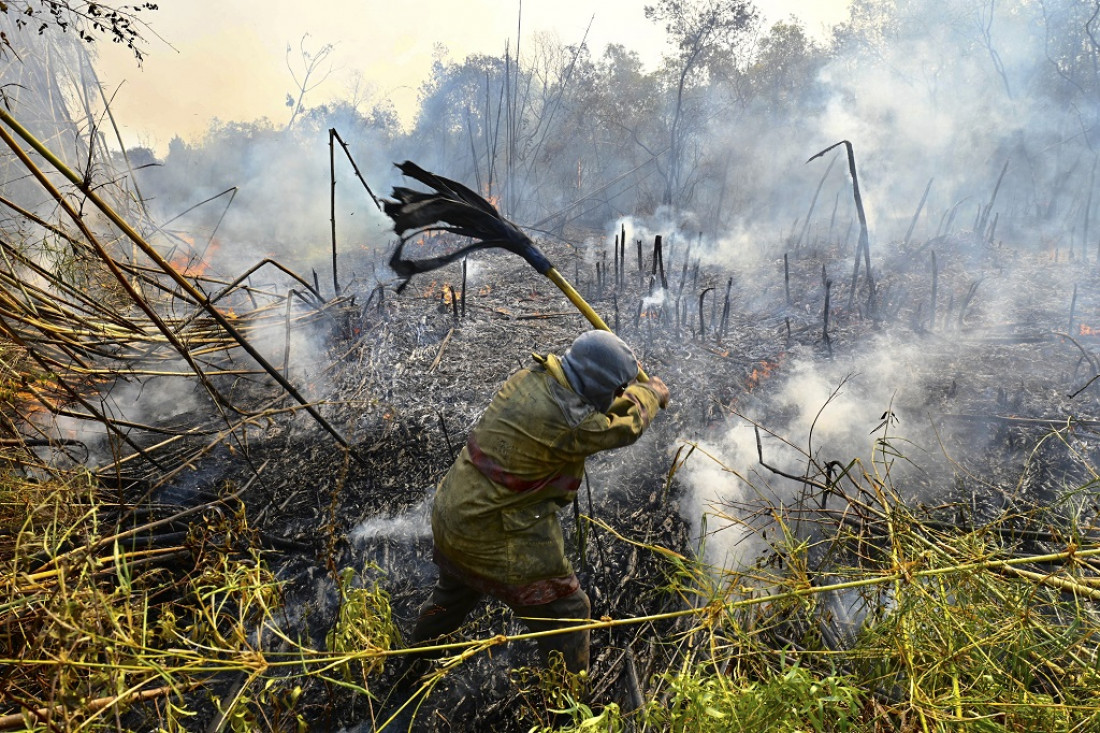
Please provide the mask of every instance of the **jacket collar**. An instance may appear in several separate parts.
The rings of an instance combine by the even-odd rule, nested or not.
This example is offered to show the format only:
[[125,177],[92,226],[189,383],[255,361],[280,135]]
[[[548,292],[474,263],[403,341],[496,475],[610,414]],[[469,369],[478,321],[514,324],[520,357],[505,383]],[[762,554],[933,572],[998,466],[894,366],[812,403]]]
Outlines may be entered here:
[[559,357],[553,354],[549,354],[544,356],[533,352],[532,356],[536,362],[545,368],[555,379],[560,384],[571,391],[574,391],[563,370]]

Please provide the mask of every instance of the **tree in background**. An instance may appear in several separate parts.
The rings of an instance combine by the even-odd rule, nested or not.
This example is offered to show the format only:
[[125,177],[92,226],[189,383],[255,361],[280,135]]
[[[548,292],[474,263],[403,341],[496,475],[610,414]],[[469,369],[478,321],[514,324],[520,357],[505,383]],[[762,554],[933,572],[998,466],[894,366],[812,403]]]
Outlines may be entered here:
[[761,168],[783,169],[789,155],[797,159],[789,162],[800,167],[806,155],[804,150],[787,145],[767,144],[768,140],[780,136],[790,140],[813,140],[815,118],[806,114],[806,110],[821,110],[825,105],[829,95],[818,77],[832,58],[829,47],[814,42],[800,23],[792,19],[776,23],[765,32],[755,34],[743,58],[716,56],[708,63],[709,103],[714,109],[711,122],[702,138],[702,163],[692,176],[699,181],[692,204],[697,211],[700,227],[709,234],[719,236],[730,229],[735,219],[755,219],[770,218],[771,197],[759,197],[753,190],[766,175]]
[[[157,3],[143,2],[138,4],[113,6],[108,4],[83,0],[7,0],[0,3],[0,13],[9,16],[18,30],[43,34],[56,28],[64,32],[74,31],[84,42],[93,43],[98,35],[108,37],[114,42],[123,44],[132,51],[139,62],[143,57],[141,46],[141,29],[144,24],[139,18],[139,12],[157,10]],[[12,48],[5,31],[0,36],[0,46]]]
[[[567,223],[599,227],[624,214],[648,215],[668,203],[690,234],[778,232],[808,215],[804,204],[825,173],[803,163],[815,151],[846,137],[855,145],[874,228],[886,238],[891,227],[905,231],[928,180],[935,178],[924,217],[947,231],[976,223],[1006,160],[1012,160],[999,194],[1000,232],[1010,232],[1010,211],[1062,225],[1068,216],[1095,237],[1095,201],[1089,198],[1100,114],[1100,19],[1094,0],[854,0],[848,21],[827,40],[816,43],[796,20],[763,27],[748,2],[731,0],[650,0],[649,17],[666,28],[671,45],[663,67],[648,71],[633,48],[614,44],[598,52],[582,43],[567,45],[551,37],[525,36],[519,63],[511,49],[451,61],[441,46],[431,75],[421,88],[419,115],[411,130],[402,130],[392,109],[359,95],[347,103],[311,104],[307,96],[287,136],[262,127],[222,126],[187,153],[168,156],[204,167],[220,187],[249,183],[269,197],[282,195],[264,182],[309,180],[307,191],[329,192],[327,164],[303,168],[278,152],[288,146],[307,158],[327,149],[327,127],[338,128],[373,186],[383,192],[395,178],[391,162],[408,158],[492,196],[506,215],[526,226],[559,233]],[[839,168],[832,173],[816,217],[832,202],[826,218],[842,237],[851,197]],[[231,141],[267,151],[244,158],[221,147]],[[261,168],[266,157],[298,172],[290,177]],[[233,209],[245,209],[249,193],[243,187]],[[195,201],[193,197],[168,210],[181,211]],[[141,175],[169,177],[151,169]]]
[[661,0],[655,5],[645,7],[646,18],[664,24],[675,52],[667,61],[669,71],[673,78],[670,90],[672,96],[671,107],[668,113],[668,151],[661,169],[665,181],[664,204],[671,206],[678,203],[684,183],[685,165],[693,136],[698,132],[698,107],[688,107],[688,94],[692,87],[706,82],[706,70],[709,62],[721,55],[738,56],[742,41],[758,21],[753,5],[745,0]]
[[323,44],[315,51],[308,48],[306,42],[309,37],[307,32],[300,40],[296,58],[292,47],[288,42],[286,50],[286,65],[295,86],[294,91],[286,95],[286,105],[292,112],[286,126],[287,131],[292,128],[296,120],[305,110],[304,99],[309,92],[323,84],[333,71],[329,58],[335,47],[333,44]]
[[555,149],[563,162],[561,175],[571,183],[570,195],[562,199],[562,221],[577,220],[595,225],[624,215],[653,210],[660,202],[662,190],[654,184],[655,163],[663,144],[664,132],[660,122],[660,83],[657,74],[646,72],[638,53],[619,44],[610,44],[596,61],[586,60],[579,68],[568,99],[571,117],[563,120]]
[[1045,95],[1061,108],[1069,110],[1077,120],[1090,148],[1100,147],[1100,108],[1095,102],[1100,96],[1100,5],[1092,0],[1060,0],[1039,3],[1045,35],[1044,47],[1047,63],[1041,70],[1038,81]]
[[503,138],[506,127],[504,120],[506,59],[480,54],[469,55],[462,63],[448,60],[445,47],[437,46],[432,74],[420,87],[420,106],[415,125],[407,137],[406,148],[416,151],[417,162],[430,169],[446,169],[450,178],[474,183],[479,192],[488,197],[498,197]]

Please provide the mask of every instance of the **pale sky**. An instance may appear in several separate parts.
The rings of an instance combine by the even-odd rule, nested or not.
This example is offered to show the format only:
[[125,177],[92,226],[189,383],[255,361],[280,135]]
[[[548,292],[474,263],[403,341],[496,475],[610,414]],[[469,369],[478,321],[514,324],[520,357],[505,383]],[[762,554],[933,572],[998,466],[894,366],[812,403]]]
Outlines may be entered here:
[[[129,145],[144,144],[163,152],[175,133],[190,141],[207,129],[211,120],[250,122],[266,116],[279,126],[290,118],[285,96],[296,89],[287,65],[287,45],[294,47],[290,57],[300,74],[302,66],[299,48],[306,33],[305,49],[315,52],[326,44],[334,44],[327,80],[306,98],[307,106],[350,96],[358,77],[368,99],[390,98],[406,120],[415,109],[419,84],[429,75],[435,43],[445,44],[453,61],[475,52],[501,54],[509,38],[514,49],[520,0],[308,0],[161,0],[158,11],[142,14],[149,22],[147,53],[141,69],[127,49],[105,41],[99,43],[101,81],[114,96],[113,110]],[[614,41],[640,53],[647,61],[655,61],[665,47],[663,29],[643,17],[647,0],[522,0],[521,56],[536,33],[553,33],[561,43],[579,43],[591,21],[587,43],[595,54]],[[797,15],[813,35],[846,18],[848,0],[756,0],[756,6],[770,22]]]

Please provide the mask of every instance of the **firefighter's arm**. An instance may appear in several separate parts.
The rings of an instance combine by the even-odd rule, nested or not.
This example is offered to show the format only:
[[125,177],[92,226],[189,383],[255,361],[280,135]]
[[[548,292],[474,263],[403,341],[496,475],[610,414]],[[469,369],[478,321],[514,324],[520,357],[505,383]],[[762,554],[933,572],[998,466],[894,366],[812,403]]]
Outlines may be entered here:
[[632,383],[613,403],[607,414],[594,414],[582,422],[574,433],[576,452],[587,455],[604,450],[625,446],[634,443],[648,427],[660,409],[668,404],[669,394],[667,388],[659,378],[651,377],[646,383]]

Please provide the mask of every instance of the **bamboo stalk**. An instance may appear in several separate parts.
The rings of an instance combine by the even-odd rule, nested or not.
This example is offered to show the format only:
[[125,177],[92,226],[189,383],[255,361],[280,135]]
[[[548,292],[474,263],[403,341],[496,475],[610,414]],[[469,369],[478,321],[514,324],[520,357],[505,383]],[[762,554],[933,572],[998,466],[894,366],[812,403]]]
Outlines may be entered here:
[[790,277],[788,253],[784,252],[784,274],[785,294],[786,304],[791,305],[790,282]]
[[435,371],[435,370],[441,362],[444,353],[454,333],[454,326],[448,330],[448,331],[441,343],[436,355],[433,361],[427,371],[430,373]]
[[664,268],[663,256],[662,235],[655,235],[653,255],[652,271],[652,275],[657,275],[659,272],[662,289],[667,289],[667,283]]
[[796,249],[802,246],[810,227],[812,216],[820,193],[824,183],[828,175],[836,161],[836,155],[830,161],[818,184],[811,201],[804,225],[795,244]]
[[1089,233],[1093,196],[1095,188],[1095,179],[1097,163],[1095,156],[1090,173],[1089,181],[1084,213],[1083,228],[1082,251],[1082,258],[1083,262],[1087,262],[1089,246]]
[[1073,334],[1073,325],[1075,313],[1075,309],[1077,300],[1077,285],[1075,282],[1073,289],[1070,308],[1069,311],[1069,316],[1067,328],[1067,333]]
[[872,291],[874,282],[870,264],[868,228],[859,185],[853,147],[850,141],[844,140],[825,149],[810,158],[807,163],[822,156],[834,148],[842,144],[846,147],[849,165],[849,170],[852,181],[854,198],[860,225],[859,241],[856,250],[852,281],[849,296],[848,311],[853,308],[861,254],[863,255],[866,272],[866,278]]
[[[0,108],[0,120],[13,130],[69,180],[134,243],[189,295],[206,310],[210,315],[239,345],[253,359],[331,435],[345,448],[350,449],[350,444],[290,382],[286,380],[210,302],[205,295],[172,268],[157,251],[103,200],[87,181],[75,174],[4,109]],[[0,127],[0,137],[16,154],[41,183],[70,214],[113,272],[118,272],[117,266],[102,247],[94,244],[96,240],[84,224],[81,216],[71,209],[68,203],[30,160],[7,131]],[[216,396],[220,394],[185,349],[165,327],[161,329],[189,363],[211,394]],[[120,275],[116,274],[116,278],[131,294],[135,301],[160,328],[163,323],[158,316]],[[221,397],[220,404],[230,404]]]
[[333,128],[329,128],[329,151],[330,173],[330,212],[331,234],[331,251],[332,271],[334,294],[340,295],[340,288],[338,274],[337,249],[336,214],[336,187],[334,141],[337,131]]
[[625,223],[621,224],[621,233],[619,247],[620,273],[620,279],[618,285],[619,289],[625,287],[626,270],[625,259],[626,240]]
[[347,145],[336,130],[332,128],[331,134],[340,145],[352,167],[354,173],[361,183],[378,210],[382,211],[383,207],[381,202],[373,192],[360,171],[356,162]]
[[931,293],[930,316],[930,331],[936,331],[936,325],[937,298],[938,282],[938,271],[935,250],[931,250],[931,268],[932,278]]
[[728,280],[720,324],[718,331],[718,343],[720,344],[725,335],[727,330],[731,303],[730,304],[732,284],[733,279],[731,276]]
[[999,175],[987,205],[982,209],[979,224],[976,228],[978,233],[985,231],[985,226],[991,213],[1006,173],[1009,166],[1010,160],[1006,160]]
[[700,340],[705,340],[706,331],[704,317],[704,300],[707,293],[714,289],[713,287],[707,287],[700,292],[699,299],[698,319],[699,321],[699,336]]
[[[132,300],[151,320],[188,363],[218,404],[228,404],[220,394],[182,344],[159,316],[122,274],[117,265],[88,228],[83,218],[29,157],[5,129],[0,126],[0,140],[7,144],[39,183],[68,214]],[[0,109],[0,119],[28,139],[33,141],[32,146],[72,181],[87,190],[86,194],[94,202],[101,202],[97,195],[78,177],[70,171],[34,138],[13,120],[6,110]],[[174,270],[153,250],[154,255],[161,261],[166,269],[175,275]],[[133,232],[134,238],[139,236]]]
[[909,244],[914,229],[927,200],[934,178],[930,178],[919,202],[903,241],[903,245]]
[[618,235],[615,235],[613,245],[614,270],[613,271],[615,285],[617,289],[619,286],[621,275],[620,271],[619,252],[619,244]]

